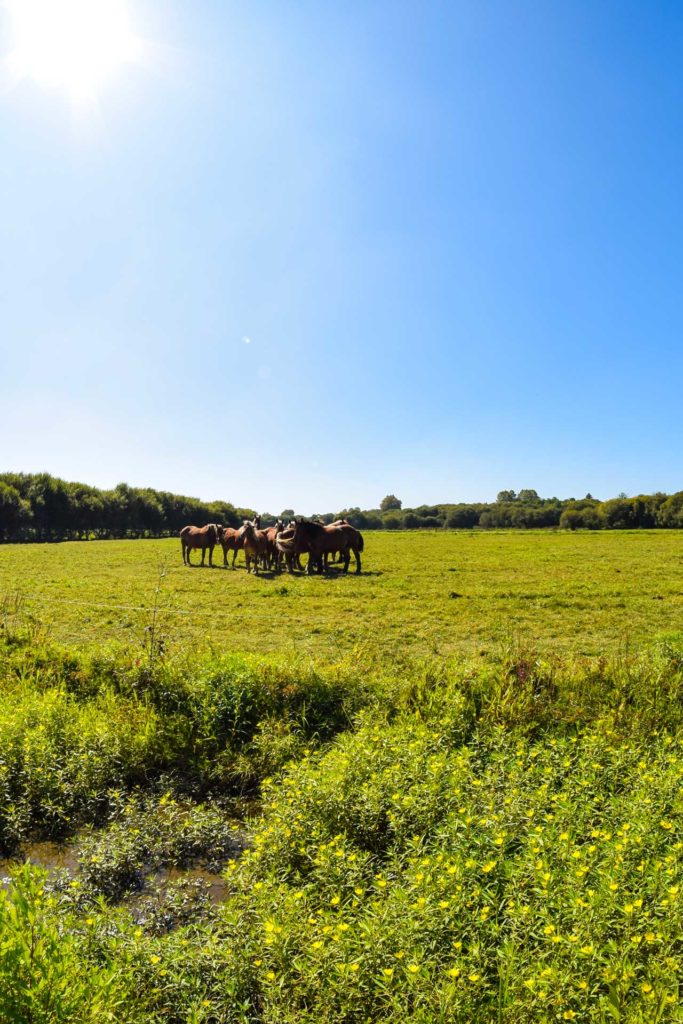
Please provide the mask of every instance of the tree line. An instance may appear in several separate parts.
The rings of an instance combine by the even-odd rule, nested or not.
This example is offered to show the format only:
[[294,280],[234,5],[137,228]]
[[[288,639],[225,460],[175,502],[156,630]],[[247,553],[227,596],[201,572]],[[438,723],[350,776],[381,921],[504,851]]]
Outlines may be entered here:
[[[188,522],[200,526],[213,521],[235,527],[256,514],[254,509],[238,507],[226,501],[203,502],[198,499],[149,488],[135,488],[123,483],[108,491],[80,483],[68,482],[48,474],[1,473],[0,478],[0,541],[45,541],[173,536]],[[359,529],[372,530],[537,528],[590,529],[683,528],[683,492],[631,496],[621,495],[603,502],[589,495],[580,499],[541,498],[535,490],[525,488],[518,493],[510,489],[499,492],[495,502],[424,505],[406,509],[395,495],[387,495],[376,509],[365,510],[355,507],[319,514],[324,522],[343,517]],[[278,514],[262,513],[262,525],[270,525],[280,517],[290,519],[296,515],[295,509],[286,509]]]

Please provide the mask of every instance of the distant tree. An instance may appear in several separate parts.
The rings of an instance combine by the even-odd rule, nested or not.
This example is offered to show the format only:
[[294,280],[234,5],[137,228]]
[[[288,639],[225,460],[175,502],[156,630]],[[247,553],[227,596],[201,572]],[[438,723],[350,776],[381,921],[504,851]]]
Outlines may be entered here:
[[336,519],[345,519],[353,526],[358,529],[361,529],[365,527],[367,523],[367,516],[361,511],[359,507],[353,507],[348,509],[344,509],[338,512],[334,517]]
[[515,490],[503,490],[498,493],[496,499],[496,503],[503,503],[512,502],[516,500],[517,496]]
[[635,506],[635,501],[620,497],[602,503],[600,511],[609,529],[626,529],[634,527],[636,511]]
[[517,501],[527,504],[532,504],[539,503],[541,500],[536,490],[532,489],[522,489],[517,496]]
[[466,528],[471,528],[479,524],[480,511],[472,506],[462,506],[452,510],[449,514],[446,521],[446,526],[451,529]]
[[0,481],[0,537],[7,539],[18,535],[22,527],[30,522],[32,513],[29,503],[21,498],[19,491],[13,487]]
[[657,525],[668,528],[681,528],[683,525],[683,492],[676,492],[667,498],[660,506],[657,513]]
[[406,511],[403,516],[403,527],[406,529],[415,529],[421,525],[420,517],[411,511]]
[[365,514],[365,521],[364,528],[371,530],[381,530],[384,526],[381,516],[377,513],[369,512]]
[[380,510],[384,512],[391,510],[400,510],[402,507],[402,501],[398,499],[395,495],[388,495],[383,498],[380,504]]
[[291,520],[295,518],[295,511],[292,509],[284,509],[280,514],[280,518],[284,520]]
[[383,517],[383,524],[385,529],[390,530],[400,530],[403,524],[401,518],[393,512]]
[[579,528],[583,525],[582,513],[577,509],[566,509],[561,513],[559,524],[561,529],[567,529],[573,531]]

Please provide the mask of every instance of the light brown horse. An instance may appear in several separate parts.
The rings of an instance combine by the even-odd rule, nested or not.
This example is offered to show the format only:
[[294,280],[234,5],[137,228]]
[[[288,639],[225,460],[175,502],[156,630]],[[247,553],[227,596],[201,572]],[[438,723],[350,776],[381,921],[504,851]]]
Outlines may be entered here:
[[209,566],[213,567],[212,558],[214,548],[223,536],[223,526],[219,524],[208,524],[202,527],[198,527],[190,525],[184,527],[180,532],[180,536],[184,563],[191,566],[190,551],[194,549],[202,549],[201,565],[205,565],[205,558],[206,550],[209,549]]
[[245,557],[247,572],[251,571],[251,562],[253,561],[255,574],[258,574],[259,560],[264,568],[268,569],[269,543],[268,538],[265,530],[258,530],[253,522],[246,521],[240,531]]
[[233,551],[232,564],[232,568],[235,569],[235,563],[238,551],[242,548],[243,544],[241,530],[228,527],[224,528],[220,542],[223,551],[224,561],[224,567],[228,567],[228,552]]

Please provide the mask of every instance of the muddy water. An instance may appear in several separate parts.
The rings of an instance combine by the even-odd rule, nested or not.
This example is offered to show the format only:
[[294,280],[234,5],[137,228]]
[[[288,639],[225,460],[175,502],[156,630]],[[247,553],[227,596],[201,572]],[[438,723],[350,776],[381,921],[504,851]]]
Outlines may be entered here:
[[152,877],[157,884],[161,886],[183,880],[204,882],[211,902],[216,905],[225,899],[227,891],[227,884],[222,875],[211,872],[200,866],[192,866],[184,868],[172,867],[162,869],[154,873]]
[[[46,870],[49,878],[53,879],[65,873],[72,878],[79,877],[79,850],[76,842],[62,844],[48,841],[26,844],[13,859],[0,859],[0,888],[8,888],[10,884],[10,870],[16,865],[27,862]],[[145,889],[151,882],[161,887],[185,880],[204,883],[210,902],[216,905],[224,900],[226,893],[226,882],[220,873],[212,872],[198,864],[191,864],[186,867],[169,867],[156,870],[152,869],[145,873]]]
[[9,877],[11,869],[24,862],[29,862],[34,865],[45,869],[51,878],[64,871],[73,877],[78,873],[78,853],[76,844],[63,844],[45,841],[25,845],[14,858],[0,859],[0,887],[7,888],[11,882]]

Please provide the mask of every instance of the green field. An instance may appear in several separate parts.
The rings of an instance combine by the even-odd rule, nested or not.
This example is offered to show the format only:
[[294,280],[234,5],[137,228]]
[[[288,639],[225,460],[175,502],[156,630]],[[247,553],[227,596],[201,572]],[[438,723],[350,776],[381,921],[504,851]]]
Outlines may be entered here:
[[484,1024],[681,1022],[683,1016],[683,538],[678,532],[367,534],[362,576],[292,577],[182,567],[178,541],[137,541],[0,547],[0,1022],[15,1024]]
[[244,573],[242,554],[236,571],[222,569],[222,551],[215,552],[216,570],[184,568],[177,540],[121,541],[0,547],[0,595],[23,596],[26,611],[36,616],[56,640],[82,647],[137,644],[149,620],[161,568],[165,573],[159,592],[160,627],[172,645],[223,651],[291,651],[330,661],[354,649],[387,657],[491,653],[501,642],[515,641],[542,651],[593,656],[631,649],[658,633],[683,628],[683,535],[677,531],[594,532],[445,532],[367,533],[362,577],[269,576],[259,579]]

